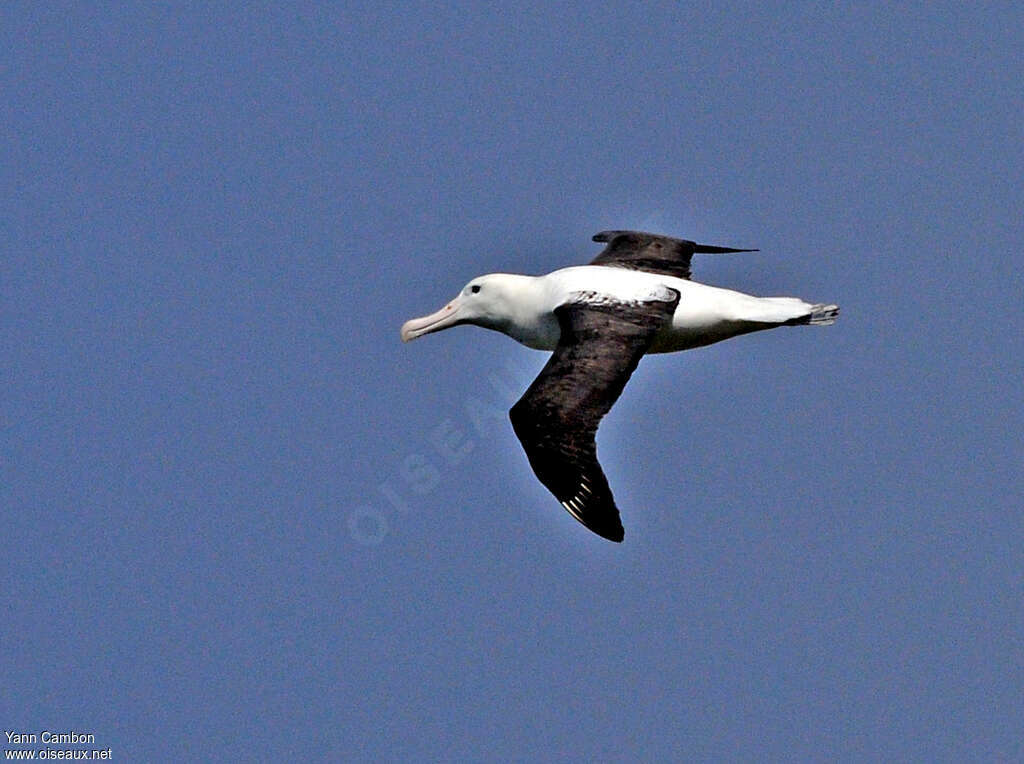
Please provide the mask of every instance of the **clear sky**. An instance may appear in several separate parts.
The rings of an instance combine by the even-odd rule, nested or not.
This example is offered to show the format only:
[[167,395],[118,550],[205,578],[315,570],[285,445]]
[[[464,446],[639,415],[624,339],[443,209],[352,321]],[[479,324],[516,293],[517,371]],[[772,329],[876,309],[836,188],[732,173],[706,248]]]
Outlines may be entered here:
[[[620,3],[6,3],[0,6],[0,323],[0,505],[3,523],[0,727],[19,732],[79,730],[122,761],[199,760],[236,754],[260,760],[443,759],[1021,760],[1024,756],[1024,522],[1022,518],[1022,72],[1020,4]],[[541,273],[592,259],[596,230],[634,227],[762,252],[695,259],[696,280],[757,293],[840,303],[837,325],[770,331],[686,353],[645,359],[597,438],[628,535],[612,545],[579,526],[534,478],[504,414],[546,359],[498,334],[462,327],[402,346],[400,323],[439,308],[473,276],[494,271]]]

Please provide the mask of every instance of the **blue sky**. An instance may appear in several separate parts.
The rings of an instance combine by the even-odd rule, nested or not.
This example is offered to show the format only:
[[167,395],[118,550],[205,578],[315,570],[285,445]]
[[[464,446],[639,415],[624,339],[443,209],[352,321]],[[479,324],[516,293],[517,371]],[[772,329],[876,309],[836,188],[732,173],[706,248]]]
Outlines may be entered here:
[[[4,527],[0,724],[10,731],[80,730],[123,761],[205,759],[237,752],[260,760],[419,759],[1021,759],[1024,718],[1021,328],[1021,11],[1011,4],[525,4],[4,4],[0,12],[2,230],[0,269],[0,498]],[[633,226],[761,253],[695,259],[696,279],[760,294],[839,302],[841,321],[829,328],[778,329],[691,352],[645,359],[598,436],[602,459],[624,517],[626,543],[611,545],[582,529],[534,479],[504,414],[546,359],[500,335],[465,327],[401,345],[401,321],[437,309],[474,275],[494,271],[541,273],[594,257],[593,232]]]

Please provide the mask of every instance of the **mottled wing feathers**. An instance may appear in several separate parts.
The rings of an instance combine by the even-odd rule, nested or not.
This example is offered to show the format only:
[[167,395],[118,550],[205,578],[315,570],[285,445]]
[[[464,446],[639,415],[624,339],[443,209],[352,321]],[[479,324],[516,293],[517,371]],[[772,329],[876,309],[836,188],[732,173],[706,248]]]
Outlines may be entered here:
[[591,530],[612,541],[622,541],[624,532],[610,487],[597,459],[595,437],[599,422],[614,404],[658,330],[671,318],[680,295],[675,290],[665,289],[658,299],[627,303],[588,299],[591,295],[581,293],[578,300],[554,309],[561,329],[560,343],[536,379],[510,412],[511,421],[536,476],[574,517]]
[[611,230],[600,232],[592,237],[595,242],[608,243],[605,248],[590,264],[621,267],[689,279],[691,275],[690,261],[695,253],[729,253],[759,251],[755,249],[738,249],[699,244],[692,241],[638,231]]

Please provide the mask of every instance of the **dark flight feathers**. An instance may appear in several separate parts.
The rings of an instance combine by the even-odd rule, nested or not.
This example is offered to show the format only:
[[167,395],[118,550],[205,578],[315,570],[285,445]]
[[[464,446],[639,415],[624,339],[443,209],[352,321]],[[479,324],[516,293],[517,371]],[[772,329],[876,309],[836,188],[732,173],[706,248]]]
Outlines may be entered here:
[[611,230],[601,232],[593,236],[593,241],[607,243],[606,248],[589,264],[621,267],[689,279],[691,275],[690,262],[693,255],[700,253],[715,254],[759,251],[755,249],[738,249],[699,244],[692,241],[638,231]]
[[661,299],[639,302],[586,302],[592,296],[582,293],[579,300],[555,308],[561,331],[560,341],[547,364],[510,412],[511,422],[536,475],[572,515],[592,531],[612,541],[622,541],[624,533],[612,492],[597,459],[595,436],[600,420],[612,407],[660,328],[672,318],[680,293],[666,288]]

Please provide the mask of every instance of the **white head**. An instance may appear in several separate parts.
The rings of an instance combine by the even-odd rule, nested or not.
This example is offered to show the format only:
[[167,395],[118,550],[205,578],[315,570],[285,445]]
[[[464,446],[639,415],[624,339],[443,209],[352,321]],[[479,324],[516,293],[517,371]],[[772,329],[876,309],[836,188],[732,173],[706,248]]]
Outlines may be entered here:
[[516,323],[523,308],[524,286],[532,277],[507,274],[489,274],[472,279],[454,299],[438,311],[430,315],[409,320],[401,327],[401,339],[406,342],[427,334],[461,324],[473,324],[507,333],[512,325]]

